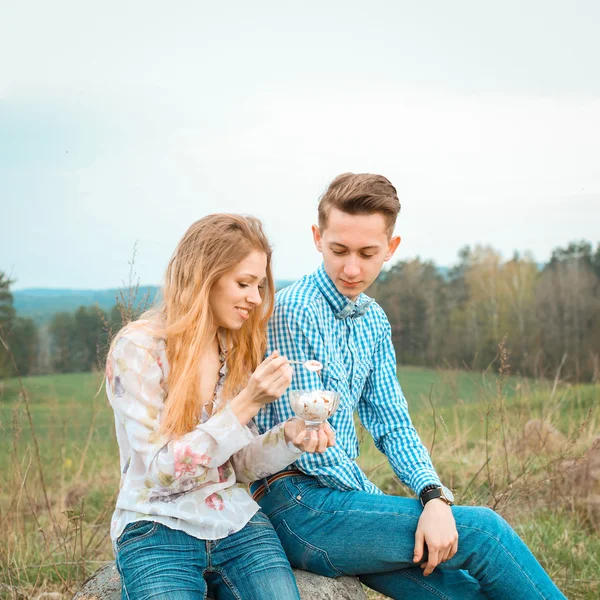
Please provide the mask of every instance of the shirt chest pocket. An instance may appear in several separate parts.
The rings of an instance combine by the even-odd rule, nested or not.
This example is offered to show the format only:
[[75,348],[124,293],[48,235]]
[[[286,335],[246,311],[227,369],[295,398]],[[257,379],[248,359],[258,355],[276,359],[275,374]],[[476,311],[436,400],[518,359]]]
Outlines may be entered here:
[[329,361],[324,365],[323,374],[322,372],[324,387],[325,389],[340,392],[341,395],[339,408],[345,407],[349,406],[349,384],[347,371],[343,362],[339,361]]
[[354,366],[354,371],[352,381],[352,395],[357,403],[363,392],[367,379],[371,373],[372,367],[371,363],[367,361],[362,360],[356,362]]
[[323,372],[323,377],[325,388],[341,392],[342,395],[340,405],[353,410],[361,395],[365,385],[366,380],[370,373],[371,369],[371,364],[366,361],[357,361],[354,365],[352,378],[349,377],[346,365],[340,361],[331,361],[325,365]]

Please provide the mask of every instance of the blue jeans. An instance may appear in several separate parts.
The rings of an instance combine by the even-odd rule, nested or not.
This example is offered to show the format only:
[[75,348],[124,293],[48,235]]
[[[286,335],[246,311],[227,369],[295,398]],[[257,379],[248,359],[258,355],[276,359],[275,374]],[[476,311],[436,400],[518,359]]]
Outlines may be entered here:
[[453,558],[439,566],[427,577],[423,576],[421,568],[412,562],[416,527],[423,508],[417,500],[385,495],[375,495],[359,491],[340,491],[320,486],[314,477],[299,475],[279,479],[272,483],[259,503],[272,522],[293,567],[309,570],[326,576],[355,575],[367,586],[394,599],[481,600],[486,599],[505,600],[565,599],[523,542],[507,523],[491,509],[456,506],[452,508],[459,535],[458,552]]
[[301,600],[291,568],[272,525],[262,512],[258,512],[243,529],[220,540],[200,540],[181,531],[173,530],[159,523],[150,521],[138,521],[128,525],[116,543],[117,551],[116,563],[122,579],[122,599],[127,600],[167,599],[172,600],[195,600],[207,598],[207,593],[220,600],[263,600],[268,599]]

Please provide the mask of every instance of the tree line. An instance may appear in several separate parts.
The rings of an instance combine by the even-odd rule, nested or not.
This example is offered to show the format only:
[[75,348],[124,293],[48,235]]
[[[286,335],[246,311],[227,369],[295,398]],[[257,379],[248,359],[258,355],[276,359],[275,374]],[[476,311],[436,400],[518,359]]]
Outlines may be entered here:
[[516,255],[504,262],[499,253],[489,247],[463,248],[459,254],[459,263],[443,276],[433,263],[417,259],[397,263],[378,280],[371,291],[385,310],[391,323],[399,364],[447,366],[480,370],[499,365],[498,348],[501,341],[508,352],[512,371],[535,377],[553,377],[560,368],[561,376],[572,381],[600,381],[600,243],[594,252],[591,243],[580,241],[554,250],[548,263],[541,267],[528,255]]
[[[23,376],[37,374],[87,372],[102,369],[111,337],[123,324],[134,318],[144,310],[146,299],[142,299],[137,306],[134,302],[135,292],[116,298],[114,307],[108,311],[103,310],[96,306],[81,306],[73,312],[57,312],[47,325],[39,326],[30,318],[19,317],[14,308],[10,286],[13,282],[0,271],[0,325],[2,338],[10,351],[0,342],[0,378],[14,377],[17,373]],[[13,363],[10,353],[15,357]]]
[[[509,260],[503,260],[499,253],[490,247],[465,247],[460,251],[458,265],[443,273],[433,262],[417,259],[399,262],[383,273],[369,291],[385,309],[390,321],[399,364],[466,368],[478,370],[498,367],[498,347],[501,342],[508,351],[513,372],[536,377],[554,376],[559,369],[562,377],[574,381],[600,381],[600,243],[594,251],[590,243],[582,240],[554,250],[547,264],[539,266],[529,254],[516,254]],[[111,333],[117,331],[128,317],[140,312],[144,306],[133,307],[131,292],[107,312],[92,306],[82,306],[74,312],[57,313],[47,327],[39,329],[31,319],[19,317],[14,309],[9,286],[13,283],[0,271],[0,323],[3,339],[11,347],[19,374],[84,372],[101,369]],[[0,377],[14,376],[15,370],[4,346],[0,343]]]

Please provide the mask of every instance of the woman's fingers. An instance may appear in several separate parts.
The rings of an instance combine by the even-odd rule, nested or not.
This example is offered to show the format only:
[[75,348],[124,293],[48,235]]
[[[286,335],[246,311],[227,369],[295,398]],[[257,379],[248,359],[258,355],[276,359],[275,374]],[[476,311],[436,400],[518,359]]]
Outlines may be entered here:
[[273,361],[274,360],[280,356],[278,351],[274,351],[261,362],[257,368],[255,372],[255,373],[261,371],[266,370],[268,366],[270,366]]
[[304,450],[306,433],[306,431],[307,430],[303,429],[297,433],[293,440],[293,444],[297,447]]
[[323,423],[318,430],[305,430],[305,421],[298,421],[297,427],[302,429],[296,429],[292,440],[295,446],[306,452],[313,453],[324,453],[327,448],[335,444],[335,436],[333,431],[327,422]]
[[328,422],[327,421],[323,423],[322,427],[322,431],[326,433],[327,439],[327,447],[331,447],[335,445],[335,433]]
[[252,376],[252,388],[263,403],[272,402],[281,396],[290,385],[293,373],[293,369],[286,357],[280,356],[275,352],[261,363]]
[[323,429],[318,430],[318,443],[316,448],[316,452],[321,453],[325,452],[328,446],[328,440],[327,435]]
[[275,375],[286,365],[290,365],[286,357],[278,356],[272,359],[265,367],[265,376],[271,376]]
[[289,386],[291,382],[292,378],[293,371],[292,367],[288,365],[279,372],[275,373],[273,377],[275,378],[271,383],[273,396],[279,398],[285,391]]
[[305,429],[305,434],[303,444],[304,442],[304,451],[311,453],[314,453],[317,446],[318,442],[317,432],[313,430],[309,431]]

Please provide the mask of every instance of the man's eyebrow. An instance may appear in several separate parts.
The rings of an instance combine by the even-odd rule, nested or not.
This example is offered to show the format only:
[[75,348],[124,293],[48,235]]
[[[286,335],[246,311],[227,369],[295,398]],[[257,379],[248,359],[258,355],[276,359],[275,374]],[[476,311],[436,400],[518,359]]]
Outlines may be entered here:
[[[381,247],[378,245],[373,245],[369,246],[366,246],[359,249],[360,251],[369,250],[377,250]],[[332,241],[334,242],[330,242],[330,246],[334,245],[345,249],[348,249],[348,247],[338,242]]]

